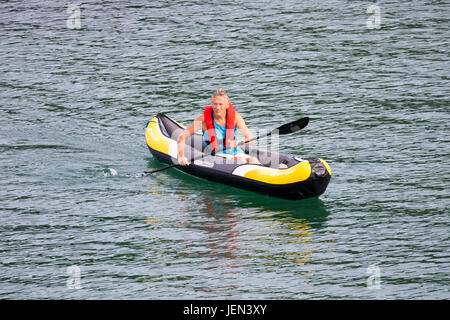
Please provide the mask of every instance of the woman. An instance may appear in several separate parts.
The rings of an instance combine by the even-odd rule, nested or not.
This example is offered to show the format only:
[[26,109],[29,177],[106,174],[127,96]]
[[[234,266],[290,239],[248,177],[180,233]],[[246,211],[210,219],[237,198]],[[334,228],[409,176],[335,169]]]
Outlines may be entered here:
[[242,132],[246,140],[253,138],[252,134],[248,128],[240,114],[234,110],[234,108],[230,102],[226,91],[222,89],[217,89],[212,96],[212,105],[206,107],[203,114],[196,118],[192,124],[183,132],[180,135],[178,139],[178,163],[183,166],[189,165],[189,160],[184,156],[185,142],[186,138],[192,135],[198,130],[202,129],[204,138],[204,146],[215,152],[215,155],[231,158],[239,162],[255,164],[261,164],[259,160],[246,154],[238,146],[239,141],[235,141],[235,132],[237,128]]

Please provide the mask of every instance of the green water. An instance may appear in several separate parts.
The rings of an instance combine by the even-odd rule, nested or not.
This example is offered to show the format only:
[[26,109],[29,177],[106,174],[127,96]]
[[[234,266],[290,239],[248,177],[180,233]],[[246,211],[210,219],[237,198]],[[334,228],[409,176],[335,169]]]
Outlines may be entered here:
[[[80,30],[69,20],[68,3],[57,1],[1,1],[0,6],[0,233],[1,240],[0,299],[437,299],[449,299],[449,137],[449,5],[442,1],[379,1],[380,28],[370,28],[369,1],[285,1],[85,1],[80,6]],[[143,125],[160,111],[187,125],[201,113],[215,88],[226,88],[233,104],[253,131],[269,129],[304,116],[312,118],[306,129],[280,138],[280,151],[307,159],[321,157],[329,162],[333,175],[327,190],[319,199],[286,202],[191,177],[172,169],[145,178],[136,173],[160,167],[145,145]]]

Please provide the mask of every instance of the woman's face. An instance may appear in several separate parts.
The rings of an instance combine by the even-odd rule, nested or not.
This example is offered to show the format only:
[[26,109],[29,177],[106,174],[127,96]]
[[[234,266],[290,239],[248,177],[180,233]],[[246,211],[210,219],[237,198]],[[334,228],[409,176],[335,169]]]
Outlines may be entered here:
[[212,98],[212,103],[213,111],[218,114],[221,114],[226,111],[227,108],[229,103],[228,104],[228,100],[225,97],[221,96],[216,96]]

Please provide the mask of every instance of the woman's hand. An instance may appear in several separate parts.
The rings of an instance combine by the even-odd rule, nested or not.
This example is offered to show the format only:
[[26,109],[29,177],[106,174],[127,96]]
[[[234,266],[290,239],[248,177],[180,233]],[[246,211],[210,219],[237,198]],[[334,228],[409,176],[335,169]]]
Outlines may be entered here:
[[238,148],[239,144],[243,142],[245,140],[236,140],[232,142],[230,146],[230,149],[234,149]]
[[182,166],[186,166],[190,164],[189,160],[185,157],[183,156],[178,158],[178,163]]

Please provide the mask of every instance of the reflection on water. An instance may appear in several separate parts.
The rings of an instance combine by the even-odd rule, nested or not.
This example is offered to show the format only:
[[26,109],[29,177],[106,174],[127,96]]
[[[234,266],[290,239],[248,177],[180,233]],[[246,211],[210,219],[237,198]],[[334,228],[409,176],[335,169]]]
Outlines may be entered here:
[[230,206],[220,198],[216,199],[207,197],[200,197],[196,202],[211,222],[198,227],[206,232],[206,246],[207,250],[204,252],[204,256],[209,258],[213,261],[221,261],[220,276],[224,281],[214,286],[202,288],[203,292],[219,292],[238,289],[237,278],[240,271],[240,263],[238,258],[239,254],[239,240],[241,233],[238,226],[239,222],[239,217],[236,209]]
[[[312,223],[315,228],[320,228],[322,223],[326,221],[326,218],[329,214],[324,203],[318,198],[313,198],[301,200],[286,200],[262,195],[249,191],[243,190],[190,176],[176,169],[170,169],[155,174],[154,179],[158,175],[165,175],[174,179],[167,179],[167,183],[175,182],[183,186],[178,191],[180,197],[183,194],[193,194],[204,197],[211,200],[217,213],[224,212],[223,208],[227,208],[225,211],[235,208],[245,208],[270,214],[275,218],[303,218]],[[148,167],[150,170],[161,166],[161,163],[151,157]]]
[[[255,201],[259,196],[250,195],[250,198],[230,194],[213,196],[208,193],[201,193],[196,203],[203,204],[202,212],[214,219],[212,223],[196,226],[207,231],[208,242],[206,255],[215,259],[225,258],[225,263],[221,270],[221,277],[229,284],[225,286],[221,285],[215,288],[206,288],[206,290],[219,292],[223,289],[239,289],[241,276],[253,274],[255,270],[267,270],[267,272],[280,274],[279,266],[294,273],[310,273],[303,270],[303,266],[311,260],[313,254],[312,243],[313,231],[308,220],[301,216],[304,209],[297,207],[284,207],[279,205],[284,203],[275,203],[271,206],[264,206],[264,200],[261,204]],[[244,209],[246,213],[238,215]]]
[[[314,254],[313,240],[314,234],[327,220],[328,212],[324,203],[316,198],[294,201],[279,199],[265,196],[193,177],[173,169],[147,177],[153,181],[157,180],[174,188],[171,197],[178,200],[176,208],[166,208],[171,214],[154,215],[147,220],[151,236],[149,238],[151,256],[148,263],[166,264],[169,260],[171,265],[183,264],[183,270],[188,263],[195,271],[181,277],[190,283],[199,281],[194,290],[210,295],[227,296],[237,295],[252,281],[254,286],[264,286],[260,279],[253,278],[256,270],[263,270],[267,276],[279,277],[281,271],[299,275],[300,278],[310,277],[311,271],[304,267],[311,261]],[[150,281],[168,281],[167,274],[154,278]],[[153,192],[148,192],[149,197],[154,196]],[[158,163],[153,163],[150,167],[155,167]]]

